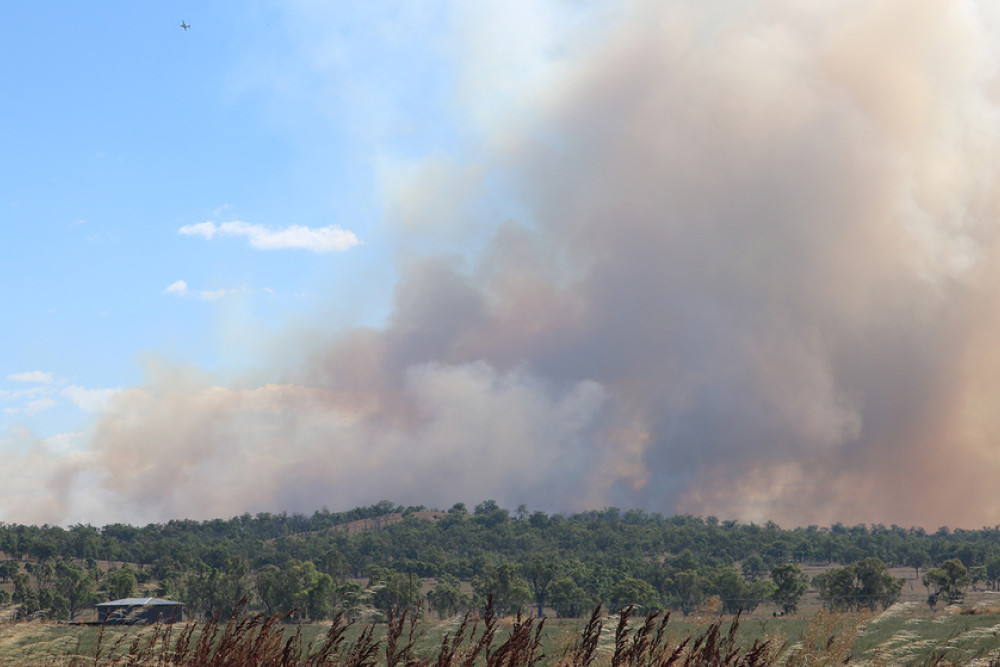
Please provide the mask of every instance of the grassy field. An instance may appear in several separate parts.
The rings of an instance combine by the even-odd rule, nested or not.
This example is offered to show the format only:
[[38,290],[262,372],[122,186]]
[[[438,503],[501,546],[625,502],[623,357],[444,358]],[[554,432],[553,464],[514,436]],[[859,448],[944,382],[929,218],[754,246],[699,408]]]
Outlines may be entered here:
[[[13,666],[46,665],[294,665],[462,665],[480,647],[474,665],[587,665],[595,666],[668,664],[668,657],[675,656],[678,664],[701,665],[991,665],[1000,664],[1000,608],[949,608],[931,616],[924,606],[909,600],[878,614],[833,615],[821,611],[782,618],[762,616],[743,618],[731,635],[732,618],[721,619],[710,612],[690,617],[673,616],[664,625],[661,618],[644,631],[642,618],[632,618],[623,626],[619,617],[596,618],[588,630],[586,620],[547,619],[540,633],[537,619],[470,620],[463,631],[461,617],[442,621],[399,622],[370,626],[323,623],[305,625],[249,623],[213,626],[189,623],[168,627],[114,627],[76,626],[46,622],[0,623],[0,664]],[[456,645],[451,644],[459,631],[464,639]],[[753,644],[763,647],[754,654]],[[489,643],[483,637],[493,632]]]

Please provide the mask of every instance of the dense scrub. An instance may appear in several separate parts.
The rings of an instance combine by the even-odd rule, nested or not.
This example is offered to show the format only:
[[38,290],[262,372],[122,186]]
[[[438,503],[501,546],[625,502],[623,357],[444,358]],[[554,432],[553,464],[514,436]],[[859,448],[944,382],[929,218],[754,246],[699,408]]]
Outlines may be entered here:
[[[782,529],[771,522],[761,525],[681,515],[673,516],[614,508],[565,516],[519,508],[512,513],[487,500],[469,511],[460,503],[445,511],[382,503],[341,513],[319,511],[310,516],[266,513],[205,521],[183,520],[137,527],[125,525],[56,527],[0,524],[0,604],[14,602],[21,617],[73,618],[99,601],[141,594],[183,600],[190,614],[227,616],[241,598],[248,598],[250,610],[270,615],[296,610],[296,619],[329,619],[339,612],[352,619],[422,602],[444,617],[493,596],[501,613],[532,610],[567,617],[582,617],[600,601],[614,611],[636,603],[644,610],[675,609],[687,614],[714,595],[729,614],[768,603],[794,613],[798,596],[813,584],[831,609],[883,609],[893,602],[900,586],[884,569],[891,565],[924,570],[930,601],[959,602],[966,587],[979,584],[996,589],[1000,576],[1000,527],[955,531],[860,525]],[[850,566],[817,582],[805,579],[798,566],[823,563]]]

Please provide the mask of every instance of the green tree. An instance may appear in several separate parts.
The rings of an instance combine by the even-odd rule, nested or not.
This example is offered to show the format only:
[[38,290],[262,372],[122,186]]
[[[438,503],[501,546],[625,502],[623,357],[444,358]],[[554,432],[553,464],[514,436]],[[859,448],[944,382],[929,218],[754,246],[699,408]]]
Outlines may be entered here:
[[76,613],[84,608],[88,608],[95,603],[98,598],[96,588],[96,584],[90,572],[82,568],[71,565],[60,561],[55,567],[55,586],[60,595],[65,599],[65,607],[70,621],[74,620]]
[[930,556],[926,548],[916,545],[908,545],[905,549],[903,562],[906,566],[914,568],[915,576],[919,576],[920,569],[927,565],[931,561]]
[[11,580],[14,574],[20,571],[20,566],[16,561],[10,560],[8,561],[0,562],[0,583],[6,583]]
[[922,582],[929,592],[928,601],[929,606],[933,609],[938,601],[943,598],[947,600],[949,604],[960,602],[964,597],[964,591],[970,584],[970,577],[967,569],[959,559],[952,558],[943,562],[939,568],[933,568],[925,572]]
[[134,596],[136,589],[137,581],[135,572],[130,566],[126,565],[115,570],[110,570],[105,574],[102,584],[102,588],[106,593],[109,600],[114,600],[128,598]]
[[389,572],[383,580],[376,586],[372,598],[374,606],[384,613],[388,613],[391,609],[414,608],[420,600],[420,579],[412,573]]
[[753,581],[747,586],[747,601],[746,612],[752,612],[762,603],[773,599],[775,588],[775,583],[768,579]]
[[249,567],[243,559],[236,557],[230,557],[221,569],[203,566],[198,571],[189,575],[185,583],[185,601],[194,608],[202,610],[209,616],[227,617],[233,613],[241,602],[248,599],[253,583],[249,575]]
[[348,581],[335,587],[333,596],[336,608],[344,613],[349,620],[355,620],[358,616],[361,610],[362,597],[364,592],[361,586],[354,582]]
[[855,582],[853,573],[847,568],[832,568],[813,577],[813,585],[817,588],[820,599],[824,601],[824,606],[831,611],[845,611],[853,609],[855,601]]
[[332,596],[334,588],[334,582],[331,576],[323,572],[319,572],[312,561],[307,561],[292,566],[290,570],[290,578],[294,583],[295,592],[293,599],[296,608],[313,620],[319,620],[329,616],[332,608]]
[[335,584],[333,578],[329,575],[325,573],[319,573],[315,580],[307,591],[307,603],[306,608],[310,619],[315,620],[325,619],[330,617],[332,610],[332,599],[335,588]]
[[250,577],[249,565],[244,559],[235,556],[227,559],[226,563],[217,580],[218,586],[215,592],[216,596],[216,606],[223,617],[228,617],[242,601],[247,600],[252,589],[252,581]]
[[748,588],[739,572],[735,568],[730,567],[719,570],[712,583],[713,592],[721,599],[724,613],[733,614],[749,607]]
[[31,577],[26,571],[19,571],[13,575],[12,580],[14,584],[14,592],[12,596],[13,602],[19,606],[18,612],[19,616],[24,617],[31,615],[40,610],[39,597],[38,593],[31,585]]
[[793,564],[783,564],[772,569],[771,578],[775,586],[772,598],[781,609],[784,614],[790,614],[795,612],[799,601],[808,589],[808,581],[806,576],[799,567]]
[[298,590],[298,584],[290,568],[284,571],[275,565],[268,564],[258,570],[254,580],[257,593],[268,615],[272,615],[291,611],[295,606],[295,597]]
[[986,572],[986,579],[990,586],[991,590],[997,590],[1000,579],[1000,556],[994,555],[985,562]]
[[878,607],[886,609],[898,600],[905,580],[892,577],[886,564],[880,559],[876,557],[870,557],[849,566],[856,580],[856,608],[866,608],[873,611]]
[[974,592],[978,583],[988,581],[987,576],[987,569],[985,565],[980,565],[978,566],[973,566],[968,568],[968,571]]
[[509,517],[508,510],[500,508],[495,500],[486,500],[475,506],[473,519],[476,523],[486,528],[493,529],[508,521]]
[[188,575],[185,581],[185,591],[182,598],[191,610],[198,610],[209,616],[222,616],[219,607],[219,586],[220,571],[214,568],[202,566],[199,570]]
[[511,562],[506,562],[495,565],[487,565],[482,574],[473,579],[473,588],[482,601],[492,596],[495,607],[502,615],[513,613],[523,607],[532,597],[528,583],[520,574],[517,566]]
[[471,601],[468,596],[462,593],[459,581],[454,577],[446,575],[437,582],[434,589],[427,593],[430,608],[437,612],[440,618],[451,617],[468,607]]
[[590,611],[586,608],[592,605],[592,601],[584,589],[579,586],[574,579],[568,576],[564,576],[553,581],[549,588],[548,600],[551,607],[555,610],[558,617],[563,618],[577,618]]
[[671,580],[670,590],[678,600],[682,613],[686,616],[695,610],[704,597],[703,580],[696,570],[690,569],[681,571],[675,573]]
[[766,566],[762,557],[756,553],[752,553],[743,560],[741,567],[743,577],[749,582],[753,582],[759,580],[766,574],[767,570]]
[[608,595],[608,609],[610,613],[616,613],[623,608],[630,605],[635,605],[645,612],[652,611],[659,607],[656,591],[653,586],[644,580],[633,577],[626,577],[615,583],[611,588]]
[[533,591],[537,612],[539,618],[543,616],[549,586],[557,574],[559,569],[557,564],[551,556],[536,555],[531,558],[525,569],[525,573]]

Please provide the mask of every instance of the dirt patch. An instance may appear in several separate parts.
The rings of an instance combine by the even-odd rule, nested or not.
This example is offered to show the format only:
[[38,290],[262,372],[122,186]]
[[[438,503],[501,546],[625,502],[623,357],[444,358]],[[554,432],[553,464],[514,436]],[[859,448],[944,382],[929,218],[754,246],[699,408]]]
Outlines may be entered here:
[[[392,513],[383,516],[358,520],[330,527],[327,531],[334,534],[341,533],[356,534],[372,530],[379,530],[393,524],[401,522],[404,518],[404,513]],[[420,511],[409,514],[417,518],[432,521],[437,521],[446,516],[446,511]]]

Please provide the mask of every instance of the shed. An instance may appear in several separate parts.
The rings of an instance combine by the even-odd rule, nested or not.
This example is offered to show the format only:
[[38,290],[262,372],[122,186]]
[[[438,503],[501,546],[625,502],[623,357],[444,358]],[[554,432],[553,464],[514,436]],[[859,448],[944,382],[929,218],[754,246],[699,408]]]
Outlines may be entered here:
[[99,622],[111,624],[129,624],[172,623],[182,620],[183,603],[157,598],[149,597],[147,598],[126,598],[102,603],[97,605]]

